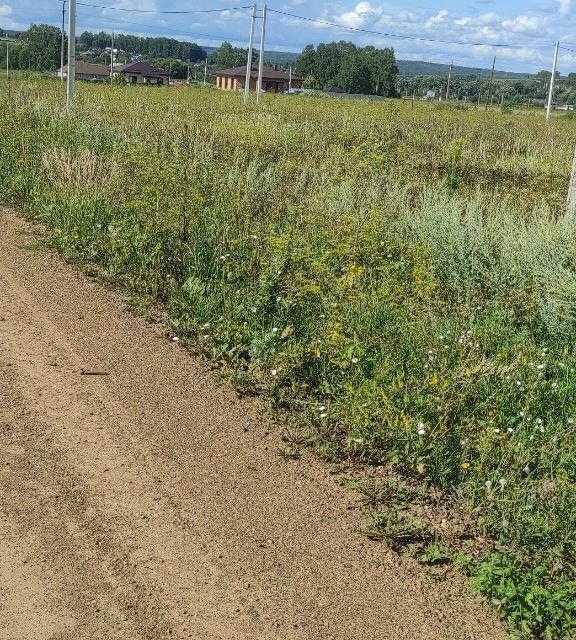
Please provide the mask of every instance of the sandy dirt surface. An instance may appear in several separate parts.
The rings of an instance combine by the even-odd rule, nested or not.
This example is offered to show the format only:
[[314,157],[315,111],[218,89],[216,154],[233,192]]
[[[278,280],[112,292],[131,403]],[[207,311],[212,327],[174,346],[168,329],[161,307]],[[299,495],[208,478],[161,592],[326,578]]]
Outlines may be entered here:
[[[25,248],[33,239],[28,226],[9,211],[0,209],[0,639],[5,640],[316,639],[365,640],[500,640],[507,637],[494,612],[457,580],[436,582],[419,567],[360,535],[361,513],[350,507],[358,498],[335,483],[324,465],[310,457],[288,462],[278,455],[279,433],[260,417],[252,401],[240,400],[199,361],[166,338],[164,330],[124,311],[120,296],[74,271],[54,254]],[[81,376],[82,369],[110,373],[106,376]]]

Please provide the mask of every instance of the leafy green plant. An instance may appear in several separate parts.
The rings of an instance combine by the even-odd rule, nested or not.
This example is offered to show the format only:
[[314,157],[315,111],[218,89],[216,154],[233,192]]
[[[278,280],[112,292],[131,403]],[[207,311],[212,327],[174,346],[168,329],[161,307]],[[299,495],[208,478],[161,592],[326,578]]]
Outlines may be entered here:
[[472,583],[475,589],[489,598],[493,604],[499,608],[512,628],[517,629],[517,636],[524,638],[539,638],[547,640],[571,637],[576,627],[576,580],[563,580],[559,582],[552,577],[547,569],[542,566],[528,567],[510,555],[494,553],[485,556],[475,569],[475,576]]

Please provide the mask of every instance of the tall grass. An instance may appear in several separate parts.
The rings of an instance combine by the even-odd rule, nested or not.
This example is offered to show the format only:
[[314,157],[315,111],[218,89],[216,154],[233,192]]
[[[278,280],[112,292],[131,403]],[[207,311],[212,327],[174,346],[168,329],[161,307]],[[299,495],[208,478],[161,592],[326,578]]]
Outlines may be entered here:
[[[384,466],[429,491],[436,490],[462,514],[444,527],[428,528],[416,518],[379,511],[374,519],[384,537],[411,537],[422,545],[450,544],[466,559],[477,588],[491,597],[518,632],[528,637],[570,638],[576,628],[576,589],[574,579],[576,507],[575,391],[576,259],[574,220],[561,212],[570,155],[569,135],[556,123],[547,129],[532,117],[437,111],[424,104],[413,112],[397,104],[346,103],[284,97],[267,100],[262,110],[244,109],[236,96],[212,91],[153,91],[121,87],[79,87],[80,104],[72,115],[64,114],[55,84],[27,79],[14,84],[1,116],[0,183],[4,197],[46,224],[49,241],[72,260],[98,266],[100,277],[122,285],[141,298],[165,304],[173,332],[233,366],[239,386],[268,393],[275,406],[293,411],[309,426],[317,452],[331,460],[351,459]],[[573,123],[561,122],[573,134]]]

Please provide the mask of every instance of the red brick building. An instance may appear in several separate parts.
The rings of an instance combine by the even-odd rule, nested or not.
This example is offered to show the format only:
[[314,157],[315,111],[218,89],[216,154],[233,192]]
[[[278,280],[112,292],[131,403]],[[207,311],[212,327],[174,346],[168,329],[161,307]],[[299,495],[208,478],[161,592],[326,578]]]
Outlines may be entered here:
[[[216,87],[225,90],[238,91],[244,89],[246,77],[246,66],[214,71],[212,75],[216,76]],[[279,93],[288,89],[290,84],[290,74],[272,67],[263,67],[262,87],[263,91],[270,93]],[[253,67],[250,78],[250,91],[256,91],[258,75],[258,69]],[[291,87],[295,89],[302,87],[303,79],[297,75],[292,75]]]

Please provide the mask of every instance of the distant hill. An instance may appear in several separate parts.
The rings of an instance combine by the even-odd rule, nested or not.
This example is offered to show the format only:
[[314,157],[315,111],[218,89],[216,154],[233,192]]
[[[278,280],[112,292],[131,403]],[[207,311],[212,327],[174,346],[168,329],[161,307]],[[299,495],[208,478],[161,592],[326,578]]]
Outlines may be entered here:
[[[397,62],[399,69],[401,75],[448,75],[449,65],[445,64],[433,63],[421,61],[398,60]],[[458,66],[454,65],[452,72],[455,75],[466,75],[489,76],[492,70],[488,68],[479,68]],[[497,78],[503,78],[518,79],[531,77],[531,74],[495,70],[494,75]]]
[[[291,52],[286,52],[266,51],[265,60],[267,62],[283,65],[287,65],[295,62],[300,54]],[[209,54],[216,53],[219,49],[219,47],[203,46],[201,47]]]

